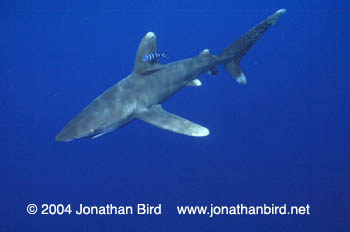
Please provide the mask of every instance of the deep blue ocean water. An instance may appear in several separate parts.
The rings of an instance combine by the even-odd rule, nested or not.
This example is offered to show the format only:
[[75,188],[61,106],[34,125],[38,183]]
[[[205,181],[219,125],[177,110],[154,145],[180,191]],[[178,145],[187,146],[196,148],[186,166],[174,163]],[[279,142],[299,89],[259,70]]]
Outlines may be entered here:
[[[1,105],[0,122],[0,231],[237,231],[350,231],[350,208],[349,156],[350,118],[349,41],[350,4],[346,1],[279,1],[275,0],[223,1],[55,1],[1,1],[0,6],[0,101]],[[286,8],[287,12],[255,45],[240,64],[248,80],[248,86],[239,86],[221,66],[217,76],[203,75],[201,88],[185,88],[163,105],[165,109],[210,128],[210,136],[202,138],[187,137],[162,130],[140,121],[136,121],[121,129],[94,140],[79,140],[68,143],[55,143],[54,138],[64,125],[94,98],[131,72],[139,41],[146,32],[152,31],[157,35],[158,51],[167,50],[171,61],[198,55],[206,47],[216,54],[263,19],[280,8]],[[134,205],[139,203],[162,204],[162,215],[90,216],[62,215],[27,215],[26,208],[29,203],[41,204],[102,205],[109,203],[117,205]],[[211,218],[204,215],[189,216],[177,215],[176,205],[219,205],[261,205],[266,204],[311,205],[311,215],[222,215]]]

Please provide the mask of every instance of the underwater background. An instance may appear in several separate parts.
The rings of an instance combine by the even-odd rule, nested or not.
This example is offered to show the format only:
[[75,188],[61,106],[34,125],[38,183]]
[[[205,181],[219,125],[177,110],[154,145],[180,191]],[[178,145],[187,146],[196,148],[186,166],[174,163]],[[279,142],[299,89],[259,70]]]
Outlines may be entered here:
[[[346,1],[307,0],[285,1],[270,0],[228,1],[197,0],[193,1],[89,1],[59,0],[14,1],[7,0],[0,2],[0,146],[0,231],[229,231],[350,231],[350,200],[349,162],[350,114],[349,41],[350,3]],[[152,30],[157,35],[158,51],[168,50],[170,62],[198,55],[206,47],[215,55],[220,52],[238,37],[280,8],[288,9],[276,25],[270,28],[241,61],[241,66],[248,80],[247,86],[240,86],[221,66],[217,76],[204,75],[200,78],[203,84],[200,88],[185,88],[162,105],[165,109],[211,129],[210,137],[197,138],[171,133],[137,120],[123,128],[94,140],[78,140],[67,143],[56,143],[55,137],[65,124],[93,99],[132,71],[137,47],[144,34]],[[162,204],[162,215],[97,215],[93,216],[59,215],[27,215],[26,208],[29,203],[41,204],[104,205],[110,203],[117,205],[134,205],[139,203]],[[261,204],[311,205],[310,215],[220,215],[210,218],[206,215],[186,216],[177,214],[176,206],[181,205],[211,205]]]

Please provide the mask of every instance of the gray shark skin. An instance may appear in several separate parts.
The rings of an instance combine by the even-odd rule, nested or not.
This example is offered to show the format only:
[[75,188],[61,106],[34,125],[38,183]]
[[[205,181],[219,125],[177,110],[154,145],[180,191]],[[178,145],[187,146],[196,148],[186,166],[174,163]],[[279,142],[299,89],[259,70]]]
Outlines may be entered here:
[[166,64],[161,64],[156,61],[150,62],[145,62],[141,59],[146,55],[156,51],[156,37],[154,33],[148,32],[141,41],[136,56],[134,68],[132,73],[107,90],[95,99],[87,106],[64,127],[56,137],[56,141],[69,141],[80,138],[96,138],[121,127],[136,119],[140,119],[153,125],[169,131],[186,135],[200,137],[209,135],[209,130],[204,127],[163,110],[161,104],[180,90],[186,86],[200,86],[201,82],[197,79],[199,75],[215,69],[218,64],[223,65],[238,83],[242,84],[246,84],[246,78],[240,67],[240,61],[247,52],[253,45],[271,25],[275,24],[279,18],[286,10],[282,8],[251,29],[226,48],[220,55],[211,55],[208,49],[203,50],[198,56]]

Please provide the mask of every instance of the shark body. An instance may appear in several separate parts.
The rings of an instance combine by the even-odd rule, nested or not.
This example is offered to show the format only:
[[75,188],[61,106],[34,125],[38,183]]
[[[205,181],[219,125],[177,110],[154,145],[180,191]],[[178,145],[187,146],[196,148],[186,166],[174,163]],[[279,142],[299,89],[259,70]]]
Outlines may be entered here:
[[197,79],[199,75],[214,70],[217,65],[223,65],[238,83],[242,84],[246,84],[246,78],[240,67],[240,61],[247,52],[253,45],[271,25],[275,24],[279,18],[287,10],[281,9],[268,17],[239,38],[225,49],[220,55],[211,55],[208,49],[203,50],[198,56],[166,64],[161,64],[154,60],[147,62],[144,61],[144,57],[152,53],[156,53],[156,35],[152,32],[148,32],[141,40],[136,56],[134,68],[132,73],[107,90],[95,99],[68,123],[60,132],[56,137],[56,141],[69,141],[80,138],[96,138],[121,127],[136,119],[140,119],[160,128],[185,135],[201,137],[209,135],[209,130],[206,128],[162,109],[161,104],[180,90],[186,86],[200,86],[201,82]]

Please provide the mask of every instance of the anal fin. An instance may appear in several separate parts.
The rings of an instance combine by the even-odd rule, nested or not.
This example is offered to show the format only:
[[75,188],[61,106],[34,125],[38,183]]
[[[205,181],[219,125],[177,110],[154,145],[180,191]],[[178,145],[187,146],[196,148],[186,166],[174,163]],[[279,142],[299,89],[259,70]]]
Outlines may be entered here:
[[187,135],[189,136],[202,137],[209,135],[209,130],[206,128],[176,115],[168,112],[162,109],[160,105],[156,105],[151,108],[144,111],[136,116],[136,118],[140,119],[157,127],[176,133]]
[[194,87],[198,87],[202,85],[201,81],[198,79],[194,79],[194,80],[187,83],[186,86]]

